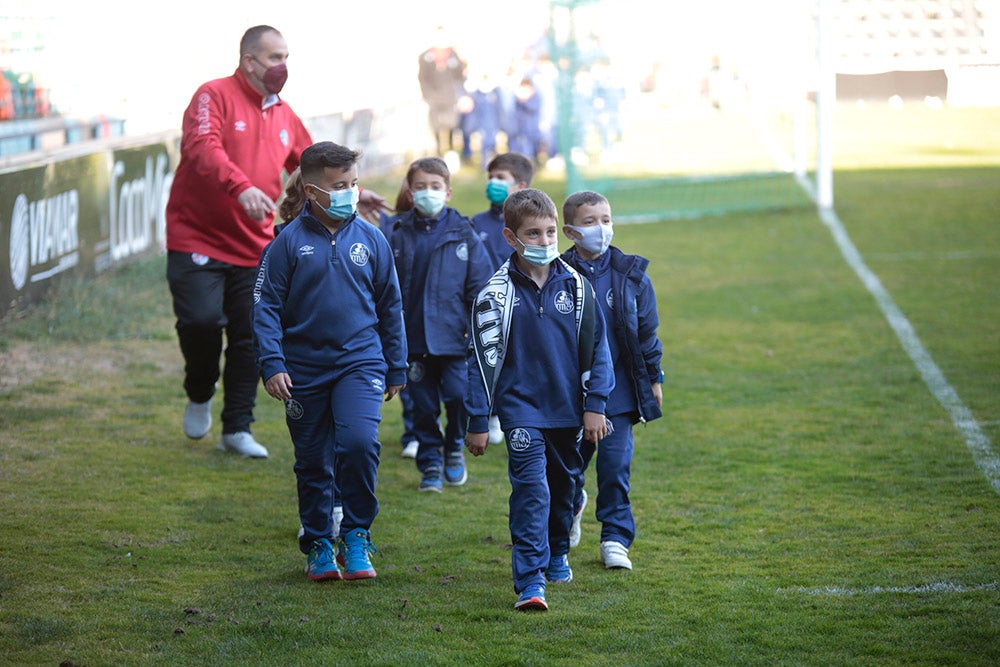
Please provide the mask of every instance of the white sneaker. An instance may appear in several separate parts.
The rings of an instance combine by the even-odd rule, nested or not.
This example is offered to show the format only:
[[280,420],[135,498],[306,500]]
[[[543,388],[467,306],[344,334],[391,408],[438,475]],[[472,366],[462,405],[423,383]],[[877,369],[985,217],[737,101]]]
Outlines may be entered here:
[[[342,506],[335,506],[332,513],[333,525],[333,538],[330,540],[334,544],[339,538],[340,527],[343,519],[343,510]],[[300,524],[297,537],[301,539],[304,535],[304,527]]]
[[604,541],[600,543],[600,559],[602,563],[608,569],[632,569],[632,564],[628,556],[628,548],[619,542],[615,541]]
[[403,446],[402,453],[403,458],[411,459],[415,459],[417,455],[419,444],[418,440],[411,440]]
[[587,493],[584,489],[582,492],[582,504],[578,511],[574,514],[570,532],[569,535],[569,546],[572,548],[578,546],[581,540],[581,524],[583,513],[586,507],[588,499]]
[[489,420],[489,430],[488,439],[490,444],[498,444],[504,441],[504,434],[501,428],[499,420],[497,416],[491,416]]
[[268,452],[266,448],[255,440],[250,432],[238,432],[230,434],[224,434],[218,446],[220,450],[232,452],[248,458],[268,458]]
[[203,403],[198,403],[193,401],[189,401],[186,407],[183,418],[183,430],[186,436],[192,439],[199,439],[204,437],[210,430],[212,423],[212,416],[211,414],[212,398]]

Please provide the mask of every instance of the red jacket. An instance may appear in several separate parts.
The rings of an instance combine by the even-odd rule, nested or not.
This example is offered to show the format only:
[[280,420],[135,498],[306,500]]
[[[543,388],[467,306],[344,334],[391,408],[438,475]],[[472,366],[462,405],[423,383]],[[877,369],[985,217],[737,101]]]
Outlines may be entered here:
[[256,267],[264,246],[273,238],[273,213],[263,223],[251,220],[237,200],[238,195],[254,185],[276,202],[283,191],[281,168],[291,173],[298,165],[301,152],[313,142],[303,123],[288,105],[281,101],[265,110],[260,109],[263,98],[238,70],[232,76],[207,82],[197,90],[184,114],[180,161],[175,173],[166,212],[168,250],[197,253],[238,266]]

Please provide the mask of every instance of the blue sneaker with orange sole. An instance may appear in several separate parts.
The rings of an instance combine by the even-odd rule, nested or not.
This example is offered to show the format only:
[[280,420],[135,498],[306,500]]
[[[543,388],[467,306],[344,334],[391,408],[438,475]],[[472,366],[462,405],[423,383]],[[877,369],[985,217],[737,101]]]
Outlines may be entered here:
[[544,611],[549,608],[545,599],[545,586],[541,584],[534,584],[528,586],[523,590],[514,606],[518,611],[526,611],[537,610]]
[[370,532],[363,529],[353,529],[345,536],[339,540],[338,545],[337,561],[344,569],[343,578],[349,580],[375,578],[377,574],[371,563],[369,555],[378,551],[371,541]]
[[329,540],[322,538],[312,543],[308,556],[305,571],[309,579],[314,581],[337,580],[343,578],[333,557],[333,547]]

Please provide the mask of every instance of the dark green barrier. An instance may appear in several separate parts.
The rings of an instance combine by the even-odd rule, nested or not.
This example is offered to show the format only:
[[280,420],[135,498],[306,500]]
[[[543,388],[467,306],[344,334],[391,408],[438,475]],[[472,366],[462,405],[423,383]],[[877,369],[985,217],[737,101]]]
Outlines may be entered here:
[[[146,253],[163,250],[165,243],[165,209],[179,155],[180,131],[135,138],[109,139],[47,152],[0,158],[0,318],[42,298],[60,279],[84,279],[108,270]],[[414,104],[381,111],[377,129],[373,110],[356,110],[348,121],[340,113],[305,120],[314,140],[331,140],[364,151],[365,175],[382,173],[400,165],[412,148],[403,141],[390,150],[378,144],[388,131],[409,137],[409,127],[422,127],[423,106]]]
[[58,280],[88,278],[140,255],[163,248],[165,240],[165,207],[179,155],[177,132],[150,138],[104,142],[87,152],[81,148],[69,149],[40,157],[29,157],[0,167],[0,317],[41,298]]

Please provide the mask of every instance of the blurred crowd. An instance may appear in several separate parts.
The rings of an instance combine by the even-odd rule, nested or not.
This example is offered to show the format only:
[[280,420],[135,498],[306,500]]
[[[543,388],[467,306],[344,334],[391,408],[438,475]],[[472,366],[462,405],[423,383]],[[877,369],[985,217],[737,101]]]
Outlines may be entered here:
[[[444,30],[439,28],[434,44],[419,55],[419,78],[422,95],[428,106],[428,120],[438,154],[458,153],[463,162],[485,166],[495,154],[511,151],[530,156],[538,165],[559,154],[560,123],[568,122],[571,129],[568,135],[573,146],[589,147],[600,153],[609,149],[622,140],[620,109],[626,90],[596,38],[589,41],[571,58],[561,57],[557,66],[548,41],[544,36],[500,70],[465,60],[450,42]],[[560,105],[572,102],[571,107],[560,110]]]

